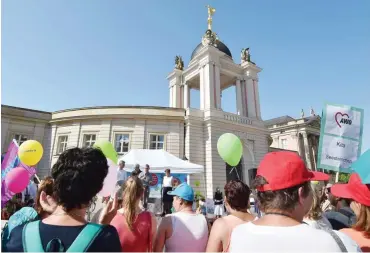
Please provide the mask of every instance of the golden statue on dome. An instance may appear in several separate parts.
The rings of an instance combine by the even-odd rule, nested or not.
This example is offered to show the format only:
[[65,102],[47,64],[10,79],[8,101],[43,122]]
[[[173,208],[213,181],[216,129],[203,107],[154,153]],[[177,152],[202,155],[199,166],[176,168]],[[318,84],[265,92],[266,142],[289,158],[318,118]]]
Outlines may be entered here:
[[211,46],[217,47],[216,40],[218,39],[216,33],[215,34],[212,30],[212,17],[216,10],[212,7],[209,5],[207,5],[208,13],[208,28],[206,32],[203,36],[202,39],[202,43],[204,46],[209,45],[213,45]]
[[208,10],[208,29],[211,30],[212,30],[212,17],[214,14],[216,10],[216,9],[212,7],[209,5],[206,6]]

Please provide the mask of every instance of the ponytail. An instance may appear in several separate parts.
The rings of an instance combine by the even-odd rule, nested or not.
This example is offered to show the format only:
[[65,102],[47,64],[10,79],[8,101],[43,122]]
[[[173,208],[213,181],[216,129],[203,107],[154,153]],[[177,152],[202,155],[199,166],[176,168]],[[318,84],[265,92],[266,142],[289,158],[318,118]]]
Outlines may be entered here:
[[123,194],[123,201],[122,203],[125,214],[126,222],[130,230],[134,229],[133,228],[133,224],[135,220],[137,213],[136,215],[136,210],[137,206],[136,205],[138,201],[141,197],[144,191],[144,189],[143,185],[141,181],[138,177],[129,177],[127,181],[125,183],[123,187],[124,187]]

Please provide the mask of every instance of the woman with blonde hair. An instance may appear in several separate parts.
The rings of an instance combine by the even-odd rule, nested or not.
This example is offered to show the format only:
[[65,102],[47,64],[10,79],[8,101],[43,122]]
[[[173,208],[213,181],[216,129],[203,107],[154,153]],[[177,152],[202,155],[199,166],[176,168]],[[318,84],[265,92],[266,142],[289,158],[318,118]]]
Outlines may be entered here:
[[310,209],[306,216],[304,217],[303,221],[312,227],[316,228],[317,229],[332,229],[332,227],[329,221],[326,217],[321,214],[324,212],[322,212],[320,199],[318,186],[314,184],[310,184],[313,192],[313,201]]
[[348,184],[336,184],[332,186],[331,191],[334,196],[351,200],[350,207],[354,212],[357,218],[356,222],[352,228],[348,228],[342,229],[339,231],[345,234],[352,238],[359,246],[363,252],[370,252],[370,184],[363,184],[358,174],[353,173],[350,178]]
[[[156,218],[150,212],[144,211],[140,208],[140,201],[144,193],[144,187],[141,181],[138,177],[130,177],[123,186],[122,201],[122,208],[115,212],[115,215],[111,221],[109,221],[109,215],[104,217],[101,223],[109,223],[116,228],[117,232],[118,232],[121,245],[121,252],[152,252],[152,243],[153,237],[156,232],[157,225],[156,224]],[[117,201],[117,195],[115,201],[115,206],[118,206]],[[110,210],[105,212],[114,213],[114,211]],[[108,209],[110,208],[109,205],[108,203]]]

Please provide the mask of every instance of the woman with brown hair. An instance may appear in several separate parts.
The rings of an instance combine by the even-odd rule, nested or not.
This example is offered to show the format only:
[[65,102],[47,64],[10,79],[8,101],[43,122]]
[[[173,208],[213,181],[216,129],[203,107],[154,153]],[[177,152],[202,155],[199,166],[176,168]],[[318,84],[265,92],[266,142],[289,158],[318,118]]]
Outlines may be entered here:
[[206,251],[209,252],[228,252],[229,248],[229,243],[232,231],[237,226],[244,223],[252,221],[256,218],[253,215],[249,213],[249,197],[251,192],[249,187],[240,180],[232,180],[226,184],[224,188],[225,194],[224,203],[229,215],[218,219],[213,224],[207,246]]
[[[109,210],[102,213],[116,214],[110,222],[109,214],[107,215],[103,214],[100,223],[109,223],[116,228],[119,235],[121,246],[121,252],[152,252],[152,243],[153,237],[156,232],[157,225],[156,224],[156,218],[150,212],[144,211],[140,208],[140,201],[144,192],[144,187],[141,181],[138,177],[130,177],[123,186],[122,201],[122,208],[116,211]],[[116,197],[114,206],[118,206]],[[108,203],[108,210],[111,204]]]
[[359,246],[363,252],[370,252],[370,185],[364,184],[361,181],[361,179],[357,173],[353,173],[350,178],[348,184],[336,184],[332,186],[331,191],[334,196],[338,197],[352,200],[350,207],[354,212],[357,218],[357,222],[353,226],[352,228],[341,229],[340,231],[346,234],[354,240]]

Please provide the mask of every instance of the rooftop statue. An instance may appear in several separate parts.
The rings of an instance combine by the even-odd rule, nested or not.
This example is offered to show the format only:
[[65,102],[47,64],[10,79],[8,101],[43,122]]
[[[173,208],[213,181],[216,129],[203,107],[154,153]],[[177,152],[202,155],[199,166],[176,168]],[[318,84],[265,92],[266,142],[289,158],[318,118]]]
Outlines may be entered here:
[[176,56],[175,59],[175,69],[182,70],[184,69],[184,63],[181,56]]
[[202,44],[205,46],[207,45],[211,45],[217,47],[216,40],[216,35],[212,30],[208,29],[203,36],[202,40]]
[[315,116],[315,113],[312,107],[310,111],[311,116]]
[[212,21],[213,21],[212,17],[214,14],[216,10],[216,9],[212,7],[209,5],[206,6],[208,10],[208,30],[212,30]]
[[241,51],[241,63],[247,62],[251,62],[250,57],[250,55],[249,48],[243,48]]

